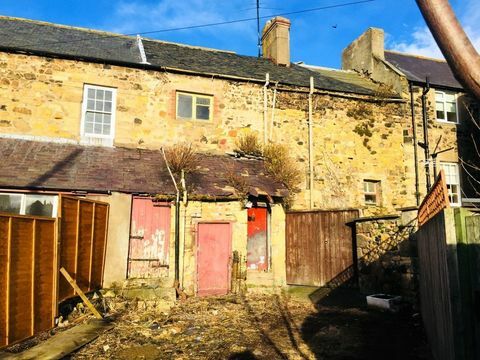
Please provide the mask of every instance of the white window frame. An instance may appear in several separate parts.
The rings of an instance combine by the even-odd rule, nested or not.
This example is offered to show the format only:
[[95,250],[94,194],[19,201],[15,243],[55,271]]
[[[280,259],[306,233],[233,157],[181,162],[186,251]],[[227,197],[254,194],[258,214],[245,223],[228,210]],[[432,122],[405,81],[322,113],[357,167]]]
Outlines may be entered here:
[[[190,120],[202,122],[208,122],[212,121],[213,117],[213,103],[214,99],[213,95],[203,94],[192,93],[181,91],[176,91],[176,104],[175,102],[176,110],[176,118],[182,120]],[[179,102],[179,95],[190,96],[192,97],[192,118],[187,118],[179,116],[178,112]],[[197,105],[196,100],[199,98],[209,99],[210,103],[209,108],[209,119],[198,119],[196,115],[196,107]]]
[[[380,204],[380,181],[376,180],[364,179],[362,184],[363,186],[363,196],[364,204],[370,206],[379,206]],[[374,186],[374,191],[372,192],[366,191],[365,186],[366,183],[373,184]],[[366,196],[369,195],[373,195],[375,196],[375,200],[376,201],[372,202],[367,201]]]
[[[459,124],[459,115],[458,98],[458,94],[452,91],[448,91],[440,90],[435,89],[435,117],[438,122],[450,124]],[[453,122],[447,120],[447,110],[446,112],[447,104],[446,99],[445,99],[447,94],[452,95],[454,95],[455,100],[456,114],[456,120],[457,121]],[[437,99],[436,95],[441,93],[442,95],[443,93],[444,119],[441,119],[437,118]]]
[[[458,163],[452,162],[440,162],[440,169],[444,170],[445,174],[445,178],[450,202],[450,205],[454,207],[460,207],[461,205],[461,191],[460,176],[459,167]],[[458,202],[452,202],[452,196],[453,194],[451,190],[450,185],[457,185],[458,187],[458,193],[454,195],[456,195],[458,199]],[[457,183],[453,183],[449,182],[450,178],[450,174],[448,169],[454,169],[456,177],[459,181]]]
[[[81,124],[81,138],[84,139],[91,138],[108,139],[112,141],[115,137],[116,111],[116,104],[117,90],[116,88],[94,85],[88,84],[84,84],[82,105]],[[88,89],[99,90],[104,90],[112,92],[112,109],[110,114],[111,116],[111,131],[110,135],[98,134],[85,134],[85,120],[87,109]],[[98,112],[101,113],[109,113],[107,112]]]
[[59,196],[55,194],[50,194],[28,193],[19,193],[13,192],[11,193],[2,191],[1,190],[0,195],[16,195],[21,196],[20,209],[19,215],[26,215],[26,208],[27,196],[31,195],[40,196],[46,196],[53,197],[53,200],[52,205],[53,207],[52,212],[52,216],[50,217],[54,218],[57,217],[58,211],[58,200]]

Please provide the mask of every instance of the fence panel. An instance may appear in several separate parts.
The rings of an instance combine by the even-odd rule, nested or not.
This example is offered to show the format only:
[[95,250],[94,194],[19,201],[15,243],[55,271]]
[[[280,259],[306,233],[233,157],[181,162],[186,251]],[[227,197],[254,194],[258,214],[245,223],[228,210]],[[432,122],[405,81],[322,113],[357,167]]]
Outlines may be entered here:
[[359,216],[358,210],[337,210],[333,211],[288,212],[286,216],[286,250],[287,284],[320,286],[347,281],[353,274],[353,253],[352,230],[346,223]]
[[[60,205],[61,238],[60,247],[60,266],[65,268],[83,291],[87,292],[102,286],[103,278],[103,272],[105,255],[109,205],[106,203],[80,198],[61,196]],[[59,301],[64,300],[75,295],[74,290],[65,279],[61,276],[59,287]]]
[[0,214],[0,295],[0,346],[5,346],[32,336],[37,332],[46,330],[54,326],[54,319],[56,315],[56,283],[57,279],[56,264],[57,229],[55,219],[50,218]]

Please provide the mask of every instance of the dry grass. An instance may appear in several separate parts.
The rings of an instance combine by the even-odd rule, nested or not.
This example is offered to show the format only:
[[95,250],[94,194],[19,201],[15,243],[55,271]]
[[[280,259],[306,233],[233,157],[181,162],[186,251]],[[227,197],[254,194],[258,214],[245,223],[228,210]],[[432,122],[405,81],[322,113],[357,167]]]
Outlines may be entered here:
[[248,133],[241,136],[237,141],[237,146],[236,151],[242,154],[249,155],[258,156],[262,156],[262,145],[258,137],[255,133]]
[[225,177],[229,185],[234,188],[237,196],[242,200],[248,198],[249,190],[249,186],[247,181],[245,177],[244,177],[236,171],[233,166],[231,167],[226,167],[225,172]]
[[179,143],[171,146],[165,149],[165,155],[172,172],[176,175],[181,174],[182,170],[186,173],[191,173],[196,169],[198,162],[198,156],[191,143]]

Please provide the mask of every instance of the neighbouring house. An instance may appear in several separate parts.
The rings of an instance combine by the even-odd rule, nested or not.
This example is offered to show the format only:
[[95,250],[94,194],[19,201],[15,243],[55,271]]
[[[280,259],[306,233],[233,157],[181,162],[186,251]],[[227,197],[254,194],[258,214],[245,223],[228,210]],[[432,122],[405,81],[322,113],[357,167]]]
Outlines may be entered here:
[[479,103],[467,94],[452,72],[446,61],[393,51],[385,50],[383,29],[370,28],[343,51],[343,69],[352,69],[365,74],[374,80],[384,83],[403,97],[408,104],[411,119],[409,128],[404,130],[407,136],[412,139],[415,153],[415,170],[417,174],[418,202],[423,198],[428,184],[432,184],[439,170],[445,171],[451,206],[469,206],[480,201],[479,194],[475,189],[477,173],[474,166],[480,162],[470,135],[476,132],[472,117],[477,121]]
[[[233,156],[239,139],[246,134],[256,134],[263,144],[276,143],[287,146],[299,169],[301,180],[289,211],[332,212],[351,208],[361,216],[385,216],[416,204],[415,150],[412,140],[410,102],[399,90],[351,70],[338,70],[291,63],[289,48],[290,21],[281,17],[267,22],[263,32],[263,58],[244,56],[229,52],[9,17],[0,17],[0,211],[57,216],[57,195],[65,194],[99,200],[110,204],[109,225],[105,270],[105,285],[137,277],[159,277],[170,287],[177,272],[181,285],[189,295],[223,293],[230,289],[232,250],[246,260],[247,285],[283,286],[287,283],[285,222],[288,216],[283,201],[289,190],[266,171],[262,159]],[[173,207],[176,191],[164,163],[161,148],[173,146],[188,141],[199,153],[197,168],[186,176],[187,197],[179,205],[181,222],[176,222]],[[326,263],[336,263],[338,253],[346,258],[345,267],[351,266],[354,250],[348,245],[327,253]],[[302,252],[312,252],[301,247],[297,254],[302,267]],[[233,185],[245,182],[246,191],[241,191]],[[325,239],[324,244],[336,244],[333,240]]]

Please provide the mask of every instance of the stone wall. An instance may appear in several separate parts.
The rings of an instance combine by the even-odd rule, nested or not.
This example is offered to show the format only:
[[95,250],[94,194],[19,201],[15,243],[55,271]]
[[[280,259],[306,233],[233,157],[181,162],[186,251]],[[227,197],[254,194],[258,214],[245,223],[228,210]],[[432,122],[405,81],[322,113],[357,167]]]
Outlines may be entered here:
[[[220,202],[210,202],[190,201],[186,206],[182,206],[181,213],[180,265],[180,274],[181,282],[187,294],[192,295],[196,294],[197,288],[196,282],[197,266],[196,259],[197,243],[197,224],[204,222],[230,222],[232,226],[232,252],[237,251],[242,258],[246,260],[247,250],[247,211],[240,201]],[[285,214],[283,208],[280,204],[271,204],[270,231],[271,267],[268,272],[249,271],[247,275],[247,282],[254,286],[284,286],[286,282],[285,255]],[[170,253],[171,255],[170,264],[174,265],[174,241],[172,237]],[[174,279],[174,266],[170,266],[170,277]]]
[[414,216],[416,209],[401,216],[392,216],[358,220],[355,224],[355,233],[358,261],[358,271],[360,291],[366,294],[384,293],[402,296],[408,300],[415,302],[417,293],[416,245],[413,236],[416,224]]
[[[115,146],[157,148],[185,141],[192,142],[198,151],[224,152],[234,149],[239,136],[252,131],[262,140],[266,130],[271,141],[287,144],[298,164],[302,177],[301,190],[293,205],[294,209],[308,209],[311,195],[316,209],[360,208],[364,215],[384,214],[396,208],[415,205],[415,196],[412,143],[405,142],[403,134],[410,126],[409,107],[403,102],[377,101],[369,97],[338,93],[316,93],[313,97],[313,135],[314,189],[308,189],[308,89],[279,88],[276,103],[273,109],[273,88],[268,88],[268,127],[264,130],[263,113],[263,87],[261,83],[233,81],[209,77],[185,75],[58,59],[51,59],[27,55],[0,53],[0,134],[28,136],[60,140],[79,141],[82,97],[84,83],[117,88],[117,101]],[[213,119],[209,121],[189,121],[177,119],[175,109],[176,90],[213,95]],[[366,206],[363,193],[363,179],[380,181],[382,192],[378,206]]]

